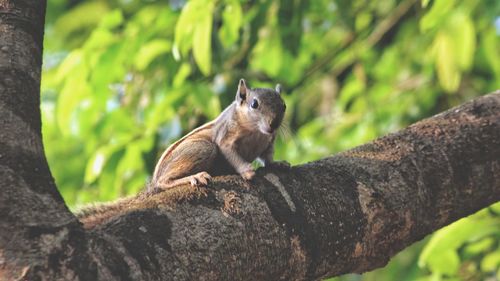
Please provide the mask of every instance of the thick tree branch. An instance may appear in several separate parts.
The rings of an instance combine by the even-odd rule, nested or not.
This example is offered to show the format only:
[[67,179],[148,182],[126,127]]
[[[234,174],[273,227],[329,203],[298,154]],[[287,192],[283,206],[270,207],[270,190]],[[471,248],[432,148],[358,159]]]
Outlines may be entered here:
[[283,171],[260,170],[256,181],[248,183],[235,176],[220,177],[206,189],[196,189],[186,186],[155,194],[143,194],[94,208],[80,216],[87,230],[84,239],[93,262],[92,271],[81,272],[102,280],[311,280],[352,272],[362,272],[386,265],[391,256],[439,228],[500,200],[500,92],[480,98],[413,125],[404,130],[338,155]]

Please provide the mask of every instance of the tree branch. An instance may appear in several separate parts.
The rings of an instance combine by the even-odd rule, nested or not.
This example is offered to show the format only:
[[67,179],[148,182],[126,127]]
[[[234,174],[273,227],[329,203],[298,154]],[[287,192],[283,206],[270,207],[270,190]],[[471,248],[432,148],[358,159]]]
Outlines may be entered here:
[[250,184],[235,176],[219,177],[208,188],[198,189],[185,186],[154,194],[145,193],[94,208],[79,216],[87,229],[83,237],[78,236],[86,251],[77,253],[58,262],[65,264],[77,256],[91,261],[88,270],[72,272],[81,278],[84,273],[89,278],[104,280],[310,280],[352,272],[363,272],[385,265],[391,257],[404,248],[439,228],[500,200],[500,92],[480,98],[415,124],[406,129],[337,155],[283,171],[259,170],[256,180]]

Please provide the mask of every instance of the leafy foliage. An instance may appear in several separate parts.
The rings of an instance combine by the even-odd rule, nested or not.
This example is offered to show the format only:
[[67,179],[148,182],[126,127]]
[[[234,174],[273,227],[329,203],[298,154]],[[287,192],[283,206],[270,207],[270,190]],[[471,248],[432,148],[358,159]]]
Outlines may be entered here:
[[[500,2],[493,0],[421,0],[350,1],[344,0],[292,1],[270,0],[253,1],[233,0],[107,1],[49,0],[48,5],[42,83],[43,132],[48,159],[60,191],[70,206],[92,201],[109,200],[139,191],[148,179],[161,152],[184,133],[213,118],[233,99],[238,79],[245,76],[252,87],[272,87],[278,82],[284,85],[287,108],[285,136],[277,141],[276,159],[285,159],[295,164],[310,161],[363,143],[481,94],[500,88],[500,28],[499,24]],[[498,228],[490,224],[499,220],[494,216],[478,215],[434,235],[418,259],[420,244],[402,253],[384,269],[362,276],[366,280],[414,280],[421,277],[431,280],[450,280],[464,277],[458,273],[473,268],[482,278],[499,269]],[[452,243],[444,242],[460,232],[464,235]],[[341,280],[359,280],[360,276],[348,275]],[[484,226],[472,228],[471,223]]]
[[429,269],[433,274],[418,280],[484,280],[488,278],[492,278],[499,273],[500,263],[500,219],[500,213],[496,212],[500,209],[500,204],[498,203],[487,209],[483,210],[472,216],[460,220],[436,232],[424,248],[419,258],[418,263],[420,267]]

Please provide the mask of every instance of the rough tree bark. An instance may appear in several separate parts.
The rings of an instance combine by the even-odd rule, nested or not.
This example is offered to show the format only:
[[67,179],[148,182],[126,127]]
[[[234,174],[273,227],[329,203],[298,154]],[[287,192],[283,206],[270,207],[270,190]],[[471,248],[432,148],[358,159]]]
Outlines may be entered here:
[[253,183],[244,182],[236,176],[220,177],[206,189],[196,189],[186,186],[155,194],[142,194],[102,206],[99,212],[83,216],[81,224],[68,210],[56,189],[43,153],[40,130],[39,91],[43,22],[45,2],[38,0],[0,0],[0,215],[0,280],[11,280],[310,280],[352,272],[362,272],[385,265],[391,256],[434,230],[500,200],[500,92],[488,95],[413,125],[404,130],[338,155],[282,171],[261,170]]

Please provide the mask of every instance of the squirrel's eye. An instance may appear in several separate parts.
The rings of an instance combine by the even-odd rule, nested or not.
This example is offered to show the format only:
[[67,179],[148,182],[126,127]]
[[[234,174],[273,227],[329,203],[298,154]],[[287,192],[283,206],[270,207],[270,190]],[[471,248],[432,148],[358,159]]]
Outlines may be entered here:
[[250,105],[253,109],[257,109],[259,105],[257,100],[255,99],[253,99]]

